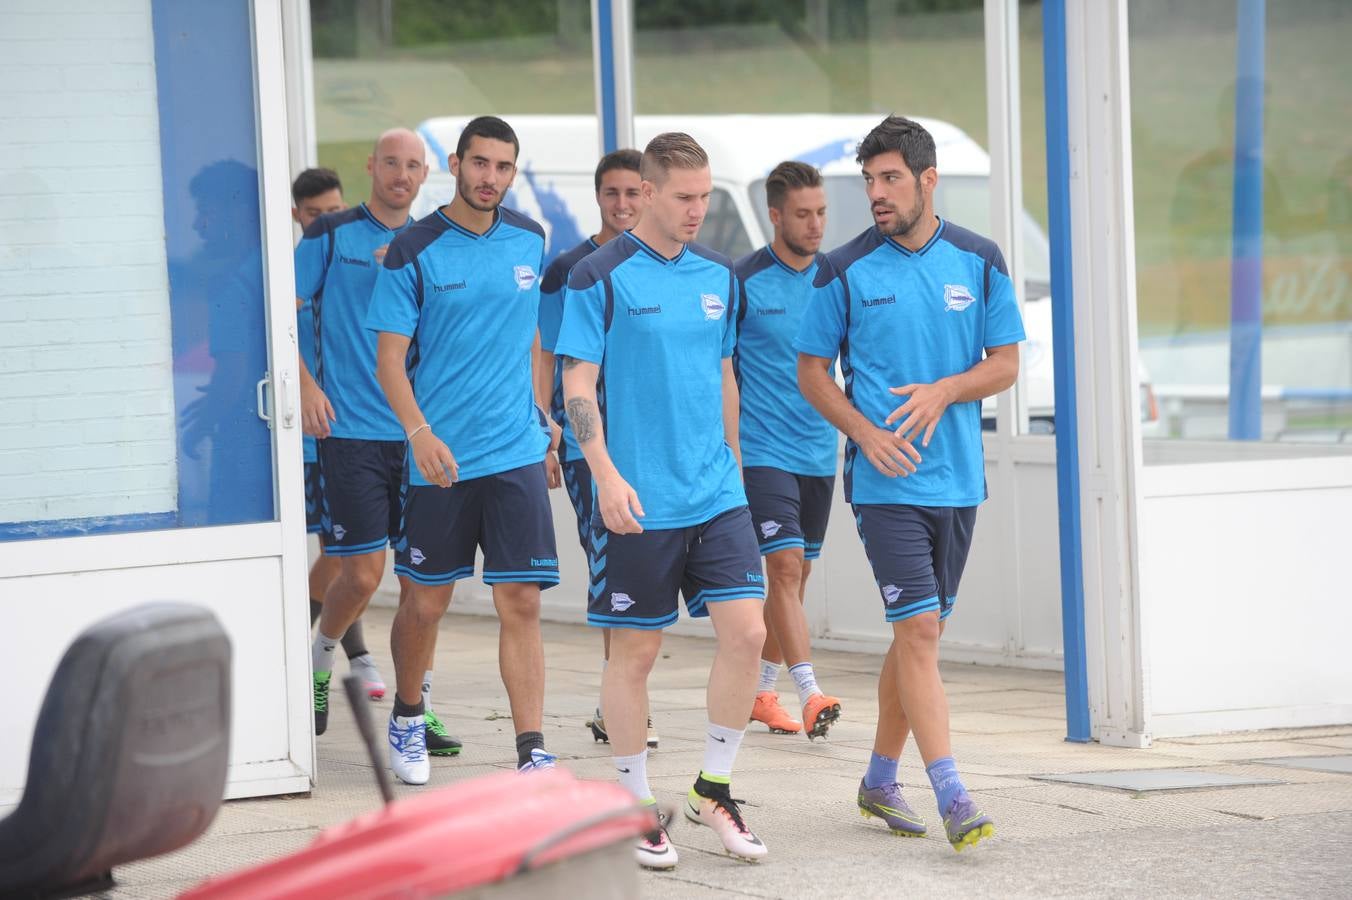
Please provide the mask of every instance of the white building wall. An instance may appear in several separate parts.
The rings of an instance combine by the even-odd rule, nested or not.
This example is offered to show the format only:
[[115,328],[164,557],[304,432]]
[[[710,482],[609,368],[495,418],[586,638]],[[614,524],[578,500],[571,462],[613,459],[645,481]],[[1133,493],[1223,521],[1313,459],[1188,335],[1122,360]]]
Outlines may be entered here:
[[8,0],[0,7],[0,523],[148,513],[175,509],[177,490],[169,308],[150,2],[146,0],[104,0],[79,3]]

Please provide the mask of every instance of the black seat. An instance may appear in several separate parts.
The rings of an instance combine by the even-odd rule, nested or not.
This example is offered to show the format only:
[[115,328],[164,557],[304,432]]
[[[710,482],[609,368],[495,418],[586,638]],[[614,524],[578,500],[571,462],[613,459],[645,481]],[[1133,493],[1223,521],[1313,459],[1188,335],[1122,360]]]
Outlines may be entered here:
[[66,651],[47,690],[35,728],[24,793],[17,809],[0,822],[0,897],[67,896],[111,886],[113,866],[178,849],[203,834],[222,803],[228,762],[231,682],[231,648],[224,630],[211,612],[186,604],[152,603],[108,617],[85,630]]

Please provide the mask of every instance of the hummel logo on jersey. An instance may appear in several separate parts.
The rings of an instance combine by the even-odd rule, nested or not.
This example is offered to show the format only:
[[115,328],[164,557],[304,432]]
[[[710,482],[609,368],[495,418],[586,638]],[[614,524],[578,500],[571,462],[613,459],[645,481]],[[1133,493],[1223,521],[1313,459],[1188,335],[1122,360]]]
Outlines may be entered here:
[[769,316],[786,315],[786,309],[781,307],[779,308],[757,308],[756,312],[758,316]]
[[439,285],[433,284],[433,292],[437,294],[466,289],[466,280]]
[[862,300],[862,306],[866,308],[878,307],[879,306],[895,304],[895,294],[887,296]]
[[632,317],[647,315],[660,314],[663,308],[659,305],[654,306],[636,307],[629,307],[627,310],[628,315]]
[[976,301],[965,286],[960,285],[946,284],[944,289],[945,293],[945,311],[964,311]]
[[426,559],[425,555],[419,548],[413,547],[410,552],[410,559],[414,566],[421,565]]
[[611,593],[611,607],[613,612],[623,612],[633,606],[634,602],[630,596],[625,593]]
[[345,264],[353,265],[371,269],[373,265],[371,261],[339,254],[339,261]]
[[345,528],[340,524],[336,524],[332,526],[332,530],[335,540],[341,541],[344,537],[346,533]]
[[773,520],[768,520],[761,523],[760,527],[763,537],[768,538],[777,533],[782,527],[779,523]]
[[882,593],[887,605],[892,605],[899,601],[903,592],[901,588],[893,584],[887,584],[882,587]]
[[529,290],[534,284],[537,278],[536,274],[531,266],[527,265],[519,265],[514,267],[514,275],[518,290],[523,291]]
[[701,304],[705,314],[706,320],[720,320],[727,308],[721,298],[715,294],[701,294]]

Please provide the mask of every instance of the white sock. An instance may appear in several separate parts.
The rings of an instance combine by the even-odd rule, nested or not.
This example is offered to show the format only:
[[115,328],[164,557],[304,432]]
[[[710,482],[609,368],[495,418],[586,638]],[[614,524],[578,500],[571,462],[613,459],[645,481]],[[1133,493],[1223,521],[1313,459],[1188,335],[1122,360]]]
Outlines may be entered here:
[[733,764],[746,729],[737,730],[709,722],[707,726],[706,745],[702,774],[730,778]]
[[[598,716],[604,717],[601,699],[602,695],[598,690],[598,696],[596,709]],[[608,660],[603,657],[601,664],[601,673],[603,678],[605,672]]]
[[335,648],[341,641],[341,637],[331,638],[318,631],[312,645],[312,668],[314,673],[328,672],[332,671]]
[[760,680],[757,688],[757,692],[773,692],[775,688],[782,663],[767,661],[763,659],[760,662]]
[[432,687],[433,674],[433,670],[426,670],[424,674],[421,686],[421,690],[424,708],[431,709],[430,699],[430,695]]
[[613,756],[613,762],[621,786],[628,790],[641,802],[653,801],[654,797],[648,781],[646,767],[648,751],[645,749],[638,754],[627,756]]
[[805,706],[809,698],[816,694],[822,693],[817,684],[812,664],[809,661],[790,666],[789,671],[795,682],[798,691],[800,707]]

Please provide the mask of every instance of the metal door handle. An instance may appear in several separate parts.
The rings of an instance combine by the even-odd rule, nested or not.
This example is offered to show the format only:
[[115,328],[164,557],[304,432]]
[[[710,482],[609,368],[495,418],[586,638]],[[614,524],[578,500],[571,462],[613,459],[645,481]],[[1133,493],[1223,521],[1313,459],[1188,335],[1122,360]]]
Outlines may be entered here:
[[270,384],[271,376],[270,372],[265,372],[263,377],[256,384],[257,413],[260,419],[268,423],[270,430],[273,426],[272,417],[268,411],[267,396],[267,386]]

